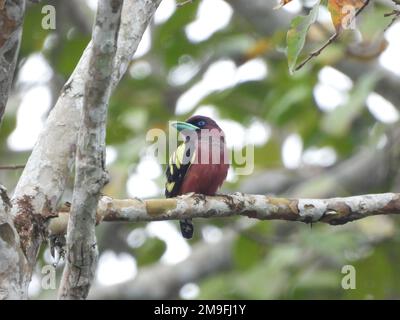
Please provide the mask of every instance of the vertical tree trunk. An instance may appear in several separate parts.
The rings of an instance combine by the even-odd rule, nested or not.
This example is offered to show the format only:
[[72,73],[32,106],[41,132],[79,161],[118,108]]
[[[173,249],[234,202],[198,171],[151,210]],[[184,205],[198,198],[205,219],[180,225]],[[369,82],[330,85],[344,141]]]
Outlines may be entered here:
[[26,272],[27,266],[27,262],[20,246],[19,236],[15,228],[10,214],[11,204],[10,200],[8,197],[6,189],[0,185],[0,299],[27,299],[27,285],[30,281],[30,277]]
[[59,299],[83,299],[87,297],[97,264],[98,253],[95,234],[96,212],[101,190],[108,180],[105,170],[105,143],[107,111],[111,90],[111,83],[119,29],[123,0],[99,0],[98,8],[94,27],[88,77],[86,83],[81,126],[78,137],[78,144],[76,160],[76,172],[73,197],[68,227],[67,240],[67,259],[59,294]]
[[[28,287],[39,249],[46,235],[48,221],[57,211],[57,207],[64,191],[75,161],[75,152],[77,145],[77,135],[81,122],[81,113],[85,91],[86,76],[88,72],[92,43],[89,43],[73,73],[63,88],[55,106],[50,114],[18,182],[11,200],[12,206],[9,210],[19,237],[14,250],[17,258],[12,261],[20,261],[21,267],[17,271],[18,282],[12,281],[0,281],[0,292],[15,292],[18,294],[4,294],[0,296],[4,298],[26,298]],[[121,22],[112,80],[112,89],[114,89],[125,73],[143,35],[161,0],[130,0],[124,2],[121,17]],[[22,3],[26,2],[14,0],[6,3]],[[9,288],[9,283],[13,283],[14,288]],[[6,83],[11,83],[13,79],[8,79]],[[10,259],[9,266],[13,265]],[[6,247],[1,246],[0,251]]]
[[23,19],[25,10],[25,0],[16,0],[12,1],[0,1],[0,125],[4,114],[6,105],[13,80],[13,76],[15,69],[21,40]]

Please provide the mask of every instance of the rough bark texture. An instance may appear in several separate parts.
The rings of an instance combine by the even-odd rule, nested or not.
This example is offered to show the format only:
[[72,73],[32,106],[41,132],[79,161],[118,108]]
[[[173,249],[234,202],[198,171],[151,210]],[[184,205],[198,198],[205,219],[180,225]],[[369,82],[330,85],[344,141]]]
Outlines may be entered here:
[[[227,195],[209,196],[190,194],[168,199],[151,199],[147,200],[133,199],[119,200],[104,196],[100,199],[97,211],[97,223],[104,221],[124,221],[131,222],[169,220],[176,220],[190,218],[213,218],[235,216],[245,216],[262,220],[275,220],[298,221],[306,223],[317,222],[322,222],[334,225],[339,225],[373,215],[400,214],[400,194],[392,193],[372,194],[341,198],[321,199],[300,199],[278,198],[261,195],[253,195],[237,193]],[[68,212],[62,212],[58,218],[52,219],[49,227],[51,234],[58,234],[65,233]]]
[[27,261],[20,247],[19,236],[14,226],[11,215],[10,216],[11,203],[6,190],[1,184],[0,187],[0,300],[9,299],[27,299],[27,291],[23,284],[28,280],[26,274]]
[[[12,200],[13,206],[10,212],[14,218],[15,225],[20,235],[21,245],[27,257],[29,263],[28,280],[36,261],[37,254],[44,237],[47,225],[47,219],[52,216],[64,191],[75,160],[75,151],[77,143],[77,135],[81,121],[81,113],[83,102],[85,83],[85,78],[88,72],[92,43],[90,43],[84,52],[72,75],[63,88],[60,96],[55,106],[47,119],[45,126],[34,148],[15,189]],[[125,2],[122,10],[117,52],[112,84],[113,89],[125,73],[146,28],[161,0],[131,0]],[[26,290],[29,284],[29,280],[24,285]]]
[[400,139],[400,128],[394,124],[387,129],[385,134],[387,138],[387,142],[383,148],[379,148],[374,144],[367,146],[361,146],[356,154],[351,157],[340,162],[330,168],[310,167],[304,167],[294,170],[284,169],[268,170],[249,176],[239,187],[240,192],[254,194],[265,194],[274,195],[278,194],[285,197],[311,197],[326,198],[356,194],[364,194],[373,193],[378,190],[397,191],[399,186],[395,183],[399,180],[399,175],[398,168],[400,164],[400,149],[397,144]]
[[117,46],[117,40],[123,0],[104,0],[99,1],[92,41],[92,50],[86,82],[83,110],[83,119],[78,137],[78,146],[76,160],[76,172],[73,197],[68,227],[67,240],[67,251],[66,262],[59,294],[60,299],[86,299],[94,277],[97,264],[98,252],[95,233],[96,211],[101,190],[108,180],[105,170],[105,143],[107,112],[111,89],[111,82],[114,65],[114,59]]
[[15,70],[20,44],[22,33],[22,26],[25,9],[25,0],[14,0],[12,1],[0,1],[0,125],[4,114],[6,105],[13,80],[13,75]]
[[138,0],[134,1],[130,0],[124,2],[121,20],[121,24],[118,41],[118,48],[116,58],[116,65],[113,77],[112,88],[114,89],[125,73],[131,62],[143,35],[161,1],[162,0]]
[[[1,188],[0,211],[0,298],[26,298],[27,289],[40,245],[47,230],[47,221],[53,217],[75,160],[75,153],[85,90],[86,75],[89,69],[89,61],[93,44],[89,44],[73,74],[64,87],[60,96],[33,151],[16,189],[11,204],[7,199],[6,192]],[[173,219],[190,216],[196,217],[242,215],[265,219],[283,219],[309,222],[315,219],[333,224],[342,223],[374,214],[399,213],[399,194],[385,194],[323,200],[303,200],[270,198],[263,196],[251,196],[236,194],[212,199],[193,195],[168,202],[164,199],[144,201],[136,200],[113,200],[106,197],[102,198],[98,212],[97,220],[124,220],[131,221]],[[130,0],[124,2],[121,25],[118,41],[115,70],[112,76],[112,87],[114,88],[125,72],[135,52],[143,33],[161,0]],[[22,18],[24,1],[20,0],[0,1],[0,122],[13,77],[4,80],[1,75],[13,73],[18,50],[21,26],[13,22],[19,21],[18,17]],[[260,32],[271,34],[281,27],[287,28],[291,17],[288,12],[270,10],[276,4],[269,1],[253,0],[250,6],[247,0],[232,0],[231,3],[237,12],[248,18],[249,22]],[[399,78],[386,70],[383,79],[378,85],[377,90],[397,105],[400,100],[398,89]],[[356,80],[368,71],[363,63],[358,69],[357,64],[337,66]],[[68,214],[64,214],[57,218],[51,219],[51,226],[57,226],[65,232]],[[370,69],[382,69],[376,64],[371,64]],[[249,205],[251,210],[246,209],[242,204]],[[188,204],[195,206],[188,210]],[[15,229],[11,220],[14,218]]]
[[200,243],[194,246],[192,253],[187,259],[173,266],[158,263],[152,266],[140,270],[138,274],[133,280],[110,286],[94,286],[88,299],[170,299],[178,296],[179,289],[185,284],[207,276],[211,274],[231,268],[233,264],[232,248],[236,233],[231,230],[224,230],[224,235],[222,239],[216,243]]
[[[0,300],[5,299],[27,299],[27,286],[30,280],[30,274],[26,272],[27,268],[27,261],[23,252],[21,249],[19,236],[14,224],[11,213],[12,205],[5,188],[0,185]],[[22,26],[25,9],[25,0],[0,1],[0,126],[4,114],[15,71],[20,44],[22,33]]]
[[[254,0],[250,1],[246,0],[231,0],[229,2],[232,6],[237,14],[241,15],[257,32],[263,35],[272,36],[277,30],[288,30],[291,20],[296,16],[284,10],[272,10],[276,5],[276,1]],[[392,72],[387,70],[380,66],[378,61],[373,61],[367,64],[363,61],[359,61],[355,59],[347,58],[349,59],[343,59],[334,67],[346,74],[354,81],[372,72],[378,72],[382,77],[378,83],[375,91],[380,94],[393,103],[398,108],[400,101],[400,95],[398,90],[400,79]],[[393,6],[389,1],[381,0],[380,2],[386,5]]]

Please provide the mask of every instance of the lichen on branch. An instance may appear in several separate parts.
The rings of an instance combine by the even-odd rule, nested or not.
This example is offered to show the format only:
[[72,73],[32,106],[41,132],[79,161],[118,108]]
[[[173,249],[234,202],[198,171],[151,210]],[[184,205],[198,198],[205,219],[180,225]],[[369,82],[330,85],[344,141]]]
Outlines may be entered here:
[[[279,198],[262,195],[235,193],[226,195],[208,196],[193,194],[183,195],[175,198],[142,200],[138,199],[126,199],[122,200],[104,196],[100,199],[97,211],[97,223],[104,221],[120,221],[131,222],[169,220],[179,220],[185,218],[218,218],[236,216],[244,216],[261,220],[275,220],[298,221],[306,223],[322,222],[332,225],[339,225],[374,215],[400,214],[400,194],[394,193],[371,194],[340,198],[320,199],[301,199]],[[68,209],[59,213],[59,217],[51,220],[49,227],[51,234],[60,234],[65,232]]]
[[68,225],[66,263],[59,292],[59,299],[86,299],[94,277],[97,264],[98,254],[95,232],[96,211],[101,189],[109,180],[104,168],[105,158],[105,143],[107,112],[111,91],[115,56],[117,48],[117,43],[123,0],[104,0],[99,2],[93,33],[91,53],[85,87],[82,114],[82,120],[78,136],[78,143],[75,166],[76,170],[73,195]]

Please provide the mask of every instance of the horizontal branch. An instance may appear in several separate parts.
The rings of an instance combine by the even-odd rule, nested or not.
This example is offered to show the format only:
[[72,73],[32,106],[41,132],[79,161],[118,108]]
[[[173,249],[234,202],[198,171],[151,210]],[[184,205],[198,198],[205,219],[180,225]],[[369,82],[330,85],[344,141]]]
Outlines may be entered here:
[[13,1],[0,1],[0,82],[0,123],[1,123],[5,110],[9,94],[12,84],[14,72],[16,67],[22,32],[22,27],[25,9],[25,0],[17,0]]
[[[97,214],[97,222],[106,221],[124,221],[131,222],[169,220],[176,220],[188,218],[216,218],[234,216],[245,216],[262,220],[275,220],[298,221],[307,223],[316,222],[322,222],[334,225],[339,225],[373,215],[400,214],[400,194],[392,193],[372,194],[341,198],[321,199],[300,199],[278,198],[261,195],[253,195],[238,193],[228,195],[208,196],[193,194],[182,195],[176,198],[162,199],[151,199],[147,200],[133,199],[120,200],[105,196],[100,199]],[[68,219],[68,210],[66,206],[60,213],[58,217],[51,220],[49,227],[52,234],[59,234],[65,232]]]
[[25,167],[25,165],[0,165],[0,170],[13,170],[24,169]]

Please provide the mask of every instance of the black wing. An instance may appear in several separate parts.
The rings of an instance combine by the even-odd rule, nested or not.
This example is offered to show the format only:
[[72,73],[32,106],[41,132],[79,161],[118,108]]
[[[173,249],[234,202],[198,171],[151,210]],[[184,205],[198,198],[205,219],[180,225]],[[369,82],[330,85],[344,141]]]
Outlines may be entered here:
[[165,185],[165,197],[169,198],[177,196],[181,187],[185,176],[194,158],[195,153],[188,143],[182,143],[177,149],[170,157],[166,172],[167,181]]

